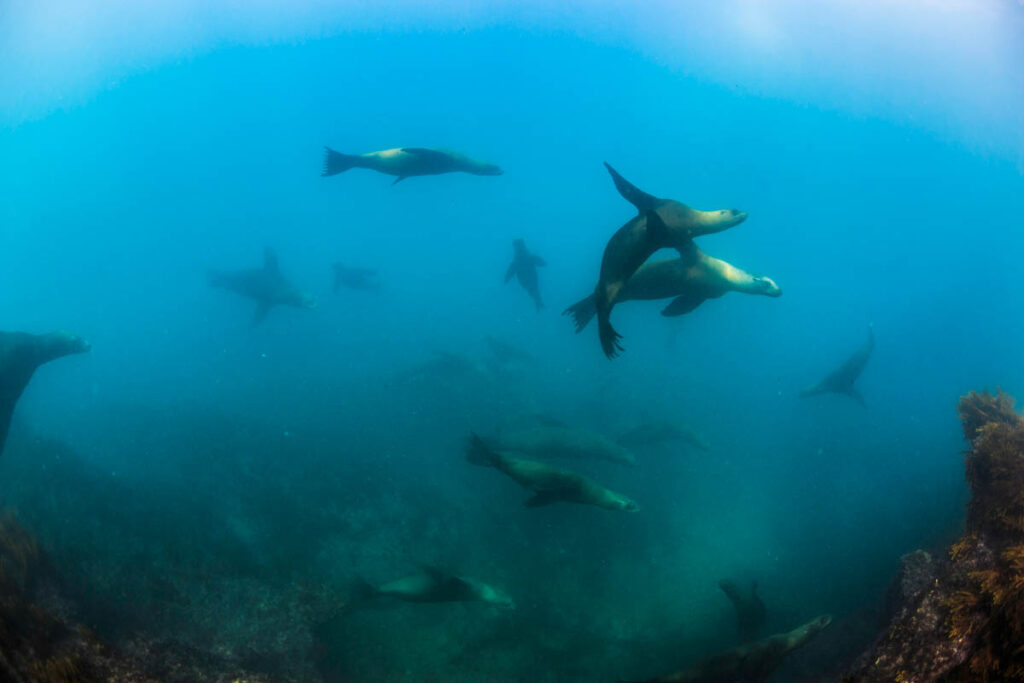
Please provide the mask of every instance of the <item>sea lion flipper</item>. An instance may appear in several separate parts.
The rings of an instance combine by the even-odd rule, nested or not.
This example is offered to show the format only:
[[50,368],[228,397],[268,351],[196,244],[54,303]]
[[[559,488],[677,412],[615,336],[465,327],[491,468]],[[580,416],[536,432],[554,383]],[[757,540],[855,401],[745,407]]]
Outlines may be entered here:
[[646,222],[646,236],[649,243],[654,245],[663,246],[669,246],[670,235],[669,230],[664,221],[657,212],[652,209],[646,212],[645,216]]
[[668,317],[680,316],[691,312],[707,299],[700,291],[682,295],[677,297],[667,306],[662,310],[661,315]]
[[556,492],[550,491],[539,491],[525,501],[524,504],[527,507],[539,507],[549,505],[560,501],[561,499]]
[[610,164],[604,162],[605,167],[611,175],[616,188],[622,197],[634,205],[641,214],[654,208],[658,204],[659,199],[641,190],[621,176]]

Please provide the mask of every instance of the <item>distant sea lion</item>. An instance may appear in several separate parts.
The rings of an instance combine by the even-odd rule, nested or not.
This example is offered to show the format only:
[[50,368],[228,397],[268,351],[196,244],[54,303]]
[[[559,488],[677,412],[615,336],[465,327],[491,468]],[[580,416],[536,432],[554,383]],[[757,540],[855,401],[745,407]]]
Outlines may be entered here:
[[636,503],[624,496],[610,490],[583,476],[555,468],[543,463],[501,455],[490,448],[476,434],[472,434],[466,456],[467,461],[476,465],[495,468],[535,494],[524,502],[527,507],[539,507],[558,502],[565,502],[592,505],[608,509],[633,512],[639,509]]
[[354,290],[376,292],[380,290],[380,286],[377,280],[377,271],[373,269],[350,267],[340,263],[334,263],[332,267],[333,273],[333,291],[336,295],[342,287]]
[[610,324],[610,313],[618,299],[622,289],[637,270],[653,253],[663,248],[675,248],[682,253],[689,249],[693,237],[722,231],[743,222],[747,217],[746,213],[735,209],[704,211],[693,209],[675,200],[657,198],[641,190],[624,179],[609,164],[605,164],[620,194],[637,208],[639,215],[627,222],[610,238],[603,255],[599,280],[595,290],[595,304],[602,348],[608,358],[614,358],[623,350],[618,341],[621,337]]
[[231,271],[210,271],[209,278],[211,286],[231,291],[256,301],[257,305],[253,320],[254,325],[261,323],[271,308],[280,305],[284,305],[307,309],[315,308],[316,304],[314,299],[296,289],[281,273],[276,254],[272,249],[266,248],[264,254],[264,263],[262,268]]
[[90,344],[78,336],[65,332],[58,332],[40,335],[18,332],[0,332],[0,454],[3,451],[15,406],[36,370],[39,366],[64,356],[86,352],[91,348]]
[[623,434],[616,439],[618,443],[628,448],[658,444],[664,442],[680,440],[702,451],[710,450],[709,444],[690,428],[662,420],[644,423]]
[[401,578],[375,587],[362,580],[357,581],[354,598],[358,600],[385,596],[405,601],[426,603],[479,601],[511,610],[516,606],[512,599],[499,590],[477,580],[454,575],[433,567],[423,566],[420,573]]
[[393,184],[411,176],[435,175],[456,172],[462,172],[478,175],[491,176],[502,175],[503,171],[497,165],[476,160],[451,150],[403,147],[355,155],[343,154],[329,148],[325,148],[326,152],[322,177],[332,176],[354,168],[366,168],[397,177]]
[[[781,297],[782,291],[771,278],[752,275],[722,260],[709,256],[691,243],[681,257],[644,263],[629,279],[619,292],[617,301],[674,299],[661,313],[665,316],[678,316],[692,311],[707,299],[718,298],[730,291],[772,297]],[[584,329],[597,311],[595,293],[564,310],[563,315],[573,316],[577,333]]]
[[488,444],[494,449],[500,452],[514,452],[543,459],[558,458],[593,460],[600,460],[629,465],[635,464],[635,456],[627,448],[597,433],[588,430],[570,427],[555,421],[548,420],[509,430],[501,430],[497,436],[489,440]]
[[866,407],[866,402],[854,384],[862,372],[873,351],[875,344],[873,326],[869,326],[869,335],[864,344],[839,367],[815,385],[803,391],[798,395],[802,398],[823,393],[835,393],[847,395],[857,400],[861,405]]
[[833,621],[830,615],[822,615],[789,632],[774,635],[758,642],[742,645],[732,650],[710,657],[683,671],[656,678],[647,679],[634,683],[759,683],[766,680],[782,663],[786,656],[794,650],[804,645],[826,628]]
[[719,586],[732,603],[736,613],[738,634],[741,643],[751,642],[759,636],[764,626],[766,618],[766,609],[764,604],[757,593],[757,582],[752,580],[750,590],[746,594],[734,581],[728,580],[719,581]]
[[505,280],[506,284],[515,276],[521,285],[533,300],[538,311],[544,307],[539,290],[537,267],[542,267],[546,265],[545,261],[540,257],[530,252],[526,247],[523,239],[517,239],[513,241],[514,253],[513,260],[506,272]]

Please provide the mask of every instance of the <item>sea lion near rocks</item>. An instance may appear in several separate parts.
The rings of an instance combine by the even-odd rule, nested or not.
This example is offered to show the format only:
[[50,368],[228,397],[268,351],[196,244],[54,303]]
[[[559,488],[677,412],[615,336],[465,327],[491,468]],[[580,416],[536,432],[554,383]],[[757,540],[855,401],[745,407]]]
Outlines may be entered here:
[[295,288],[284,276],[280,270],[276,253],[268,247],[264,252],[264,263],[262,268],[227,271],[210,271],[209,280],[211,286],[231,291],[256,301],[257,305],[252,324],[257,325],[263,321],[272,307],[282,305],[306,309],[316,308],[316,304],[313,298]]
[[373,269],[347,266],[339,262],[332,265],[333,277],[333,293],[338,294],[342,287],[353,290],[359,291],[380,292],[380,285],[377,279],[377,271]]
[[778,669],[788,654],[810,641],[828,626],[832,620],[831,615],[822,615],[789,632],[774,635],[754,643],[742,645],[732,650],[710,657],[683,671],[633,683],[759,683],[765,680]]
[[815,385],[803,391],[798,395],[802,398],[824,393],[835,393],[850,396],[866,407],[866,403],[863,397],[855,385],[874,349],[875,341],[873,326],[868,327],[868,338],[863,345],[840,366]]
[[523,503],[528,507],[539,507],[561,502],[591,505],[612,510],[634,512],[639,509],[637,504],[623,495],[612,491],[583,476],[555,468],[549,465],[534,461],[509,457],[495,452],[477,434],[471,434],[466,456],[467,461],[473,464],[496,469],[534,493]]
[[517,278],[520,284],[533,300],[538,312],[544,307],[539,290],[539,284],[537,268],[546,266],[546,262],[540,257],[528,250],[523,239],[516,239],[513,243],[514,251],[513,260],[507,270],[505,277],[505,283],[509,282],[513,277]]
[[747,213],[734,209],[701,212],[675,200],[654,197],[631,184],[609,165],[605,164],[619,193],[637,208],[639,214],[621,227],[610,239],[603,254],[599,280],[595,290],[594,300],[599,327],[599,335],[603,351],[609,359],[616,357],[623,350],[618,340],[622,337],[614,329],[609,320],[611,311],[618,299],[622,289],[637,270],[653,254],[661,248],[676,248],[684,257],[694,237],[722,231],[743,222],[747,217]]
[[[679,258],[652,261],[641,266],[620,290],[617,301],[674,299],[661,313],[665,316],[678,316],[691,312],[706,300],[720,297],[729,292],[736,292],[778,298],[783,292],[771,278],[750,274],[722,260],[709,256],[691,243]],[[586,327],[597,311],[596,294],[592,294],[564,310],[563,315],[572,315],[577,334]]]
[[620,444],[628,448],[653,445],[673,441],[682,441],[702,451],[708,452],[711,448],[706,441],[692,429],[663,420],[644,423],[620,435],[616,440]]
[[362,580],[358,580],[354,592],[354,600],[364,600],[379,597],[389,597],[409,602],[429,603],[452,602],[483,602],[507,609],[514,609],[515,602],[501,591],[478,580],[454,575],[434,567],[423,566],[421,572],[376,586],[370,584]]
[[742,591],[736,582],[727,579],[719,582],[719,586],[732,603],[736,613],[738,634],[741,643],[751,642],[759,636],[764,626],[766,618],[766,607],[757,592],[757,582],[752,580],[749,592]]
[[629,465],[635,464],[635,455],[625,447],[595,432],[572,427],[553,420],[540,418],[533,420],[534,424],[525,425],[518,428],[500,430],[497,436],[487,441],[490,447],[500,452],[512,452],[535,458],[548,459],[567,459],[600,460]]
[[325,152],[324,166],[321,177],[336,175],[352,168],[366,168],[397,177],[393,185],[409,177],[462,172],[476,175],[491,176],[503,175],[503,171],[497,165],[476,160],[452,150],[405,147],[354,155],[340,153],[328,147]]
[[89,351],[91,347],[89,343],[80,337],[66,332],[57,332],[39,335],[19,332],[0,332],[0,454],[3,451],[15,407],[24,390],[38,367],[60,357]]

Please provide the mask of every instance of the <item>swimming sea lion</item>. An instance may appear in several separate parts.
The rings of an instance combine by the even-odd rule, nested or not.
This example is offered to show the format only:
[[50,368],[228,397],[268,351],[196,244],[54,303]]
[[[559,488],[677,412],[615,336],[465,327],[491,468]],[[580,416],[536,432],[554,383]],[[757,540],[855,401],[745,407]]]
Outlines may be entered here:
[[17,332],[0,332],[0,454],[3,451],[16,403],[39,366],[61,357],[68,355],[86,352],[91,348],[90,344],[78,336],[64,332],[58,332],[39,335]]
[[624,179],[609,164],[605,164],[620,194],[637,208],[639,215],[627,222],[610,238],[603,255],[599,280],[595,290],[595,304],[602,348],[608,358],[614,358],[623,350],[618,341],[621,337],[610,324],[610,313],[618,299],[622,289],[637,270],[653,253],[663,248],[676,248],[684,257],[694,237],[722,231],[744,221],[748,214],[735,209],[704,211],[693,209],[675,200],[657,198],[644,192]]
[[537,364],[537,358],[531,354],[503,340],[497,338],[492,335],[486,335],[483,339],[490,353],[491,360],[499,366],[505,366],[515,364]]
[[736,612],[738,634],[741,643],[750,642],[757,638],[765,624],[766,616],[766,609],[764,604],[757,593],[757,581],[752,581],[749,593],[744,593],[734,581],[728,580],[719,581],[719,586],[732,603]]
[[353,168],[365,168],[396,176],[395,184],[408,177],[460,172],[490,176],[502,175],[503,171],[497,165],[475,160],[455,151],[410,147],[385,150],[356,155],[345,155],[326,147],[324,167],[322,177],[335,175]]
[[639,509],[636,503],[624,496],[609,490],[586,477],[552,467],[543,463],[501,455],[490,448],[477,434],[472,434],[465,459],[472,464],[495,468],[535,494],[523,503],[528,507],[539,507],[558,502],[566,502],[592,505],[608,509],[634,512]]
[[664,442],[680,440],[702,451],[710,450],[709,444],[690,428],[667,421],[662,420],[644,423],[623,434],[616,439],[618,443],[628,448],[658,444]]
[[857,400],[861,405],[866,407],[866,402],[854,384],[862,372],[874,348],[875,342],[873,326],[869,326],[869,336],[865,343],[837,369],[830,373],[822,380],[814,386],[803,391],[798,395],[802,398],[823,393],[835,393],[844,394]]
[[361,579],[356,584],[355,599],[366,599],[384,596],[410,602],[434,603],[441,602],[462,602],[477,601],[484,602],[504,608],[512,609],[516,606],[513,600],[502,592],[482,582],[468,578],[456,576],[433,567],[423,566],[420,573],[401,578],[375,587]]
[[533,424],[510,430],[502,429],[496,437],[488,441],[490,446],[499,452],[514,452],[543,459],[559,458],[601,460],[630,465],[635,464],[635,455],[625,447],[599,434],[588,430],[570,427],[564,424],[549,420],[535,420]]
[[514,275],[520,284],[527,292],[533,300],[538,311],[543,308],[539,287],[537,269],[546,265],[545,261],[540,257],[530,252],[526,247],[523,239],[517,239],[513,241],[514,251],[514,256],[505,276],[505,283],[509,282]]
[[[691,243],[682,257],[649,262],[641,266],[619,291],[617,301],[674,299],[661,313],[665,316],[678,316],[692,311],[707,299],[717,298],[729,292],[736,292],[774,297],[781,297],[782,291],[771,278],[752,275],[722,260],[709,256]],[[564,310],[563,315],[573,316],[577,333],[584,329],[596,312],[596,294],[592,294]]]
[[352,290],[376,292],[380,290],[380,286],[376,279],[377,271],[372,269],[347,266],[341,263],[334,263],[332,267],[334,276],[333,281],[333,291],[336,295],[343,286]]
[[789,632],[774,635],[758,642],[742,645],[734,649],[708,658],[681,672],[635,682],[640,683],[757,683],[765,680],[780,666],[787,655],[811,640],[832,622],[831,615],[822,615]]
[[210,271],[209,278],[211,286],[228,290],[255,300],[257,305],[253,320],[253,325],[261,323],[273,306],[284,305],[307,309],[315,308],[316,304],[314,299],[296,289],[282,274],[279,268],[276,254],[271,248],[266,248],[264,254],[264,264],[262,268],[231,271]]

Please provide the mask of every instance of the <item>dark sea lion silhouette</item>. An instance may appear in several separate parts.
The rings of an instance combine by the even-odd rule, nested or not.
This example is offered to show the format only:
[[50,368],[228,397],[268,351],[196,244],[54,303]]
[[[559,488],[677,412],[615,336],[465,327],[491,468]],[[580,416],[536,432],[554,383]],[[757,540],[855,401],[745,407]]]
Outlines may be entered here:
[[61,357],[68,355],[86,352],[91,348],[90,344],[78,336],[64,332],[60,332],[38,335],[19,332],[0,332],[0,454],[3,451],[16,403],[39,366]]
[[451,150],[404,147],[355,155],[343,154],[326,147],[322,177],[332,176],[346,171],[352,168],[365,168],[396,176],[395,184],[408,177],[461,172],[477,175],[494,176],[504,174],[497,165],[476,160],[457,152]]
[[615,440],[620,444],[629,448],[654,445],[674,441],[682,441],[702,451],[709,451],[711,446],[697,433],[688,427],[664,420],[643,423],[621,435]]
[[832,620],[831,615],[822,615],[789,632],[774,635],[754,643],[746,644],[700,661],[692,667],[676,673],[635,682],[635,683],[759,683],[765,680],[778,669],[788,654],[810,641],[828,626]]
[[527,248],[523,239],[517,239],[513,241],[514,253],[513,261],[508,268],[505,277],[505,282],[508,283],[513,277],[517,278],[520,284],[532,298],[538,311],[543,308],[543,303],[540,295],[537,268],[546,265],[545,261],[540,257],[530,252]]
[[231,291],[256,301],[257,305],[253,320],[253,325],[261,324],[272,307],[282,305],[306,309],[315,308],[316,304],[313,298],[295,288],[281,273],[276,254],[272,249],[266,248],[264,252],[264,263],[262,268],[230,271],[211,271],[208,276],[211,286]]
[[477,434],[471,434],[466,457],[471,464],[495,468],[535,494],[523,503],[528,507],[539,507],[558,502],[585,504],[615,510],[634,512],[639,509],[636,503],[623,495],[612,491],[583,476],[555,468],[544,463],[509,457],[495,452]]
[[[661,313],[665,316],[678,316],[692,311],[706,300],[720,297],[729,292],[736,292],[773,297],[781,297],[782,291],[771,278],[752,275],[722,260],[707,255],[691,243],[682,257],[648,262],[638,269],[620,290],[617,301],[674,299]],[[563,315],[572,315],[577,333],[585,328],[597,311],[595,293],[565,309]]]
[[728,580],[719,581],[719,586],[732,603],[736,613],[738,634],[741,643],[751,642],[759,636],[766,620],[766,611],[764,603],[757,594],[757,582],[752,580],[749,592],[744,592],[734,581]]
[[404,577],[375,587],[363,580],[357,580],[353,597],[358,600],[363,600],[378,597],[389,597],[409,602],[433,603],[448,602],[467,602],[478,601],[509,609],[516,607],[513,600],[501,591],[478,580],[457,576],[435,567],[423,565],[419,573]]
[[743,222],[748,214],[735,209],[704,211],[693,209],[676,200],[657,198],[641,190],[627,181],[606,162],[605,164],[619,193],[637,208],[639,214],[621,227],[608,242],[603,255],[599,280],[595,290],[594,299],[602,349],[609,359],[616,357],[623,349],[618,340],[622,338],[610,324],[610,314],[623,288],[631,277],[650,256],[661,248],[676,248],[684,258],[694,237],[722,231]]
[[862,395],[854,385],[861,374],[874,349],[875,341],[873,326],[868,327],[868,338],[863,345],[840,366],[815,385],[803,391],[798,395],[802,398],[824,393],[834,393],[847,395],[855,399],[862,405],[866,407],[866,403]]
[[367,291],[376,292],[380,290],[380,286],[377,280],[377,271],[373,269],[350,267],[340,263],[334,263],[332,267],[333,273],[333,291],[336,295],[342,287],[358,291]]

